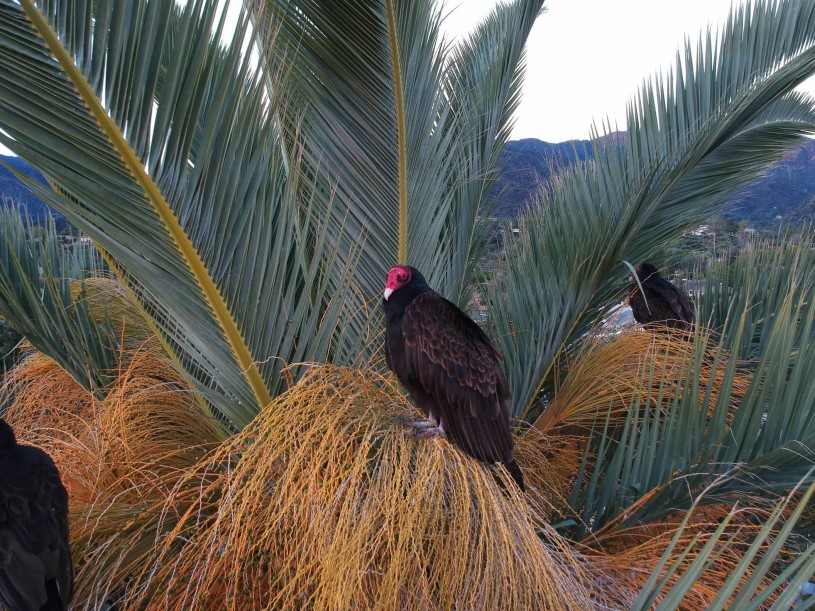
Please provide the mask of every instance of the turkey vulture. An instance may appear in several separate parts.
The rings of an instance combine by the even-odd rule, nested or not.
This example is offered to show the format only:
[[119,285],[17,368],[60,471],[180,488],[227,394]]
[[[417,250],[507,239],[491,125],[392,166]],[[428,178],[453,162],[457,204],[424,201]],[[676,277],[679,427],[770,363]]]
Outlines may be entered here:
[[42,450],[29,446],[17,444],[12,428],[0,417],[0,602],[13,611],[66,610],[73,592],[73,575],[68,537],[68,497],[53,460]]
[[396,266],[388,272],[383,304],[387,323],[385,343],[387,364],[407,390],[412,400],[446,436],[473,457],[488,463],[503,462],[520,488],[524,490],[522,474],[513,454],[509,407],[510,393],[507,381],[501,367],[502,357],[479,326],[455,305],[430,288],[419,271],[410,266]]
[[631,274],[631,279],[629,303],[635,320],[642,324],[658,323],[681,330],[692,330],[695,317],[694,307],[688,296],[670,282],[661,277],[656,267],[649,263],[644,263],[635,271],[642,287],[642,292]]

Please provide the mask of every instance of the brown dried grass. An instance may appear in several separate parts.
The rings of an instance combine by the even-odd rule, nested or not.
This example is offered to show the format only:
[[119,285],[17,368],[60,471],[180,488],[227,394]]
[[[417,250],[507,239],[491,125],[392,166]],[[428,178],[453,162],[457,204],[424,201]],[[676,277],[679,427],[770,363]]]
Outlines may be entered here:
[[227,608],[411,608],[416,609],[587,608],[591,595],[582,559],[531,510],[515,487],[501,489],[486,467],[440,439],[416,442],[399,422],[417,415],[390,379],[353,370],[324,366],[314,368],[302,381],[264,410],[248,428],[225,442],[178,480],[165,502],[150,509],[146,520],[129,535],[135,543],[156,538],[139,572],[115,563],[115,550],[82,577],[97,584],[98,592],[88,599],[100,600],[100,591],[124,591],[129,607],[150,609]]
[[[597,336],[584,343],[582,349],[567,362],[565,379],[557,389],[553,400],[533,425],[545,435],[566,430],[586,432],[596,425],[598,418],[604,420],[610,415],[612,425],[624,421],[631,404],[652,405],[661,385],[663,401],[668,402],[679,393],[687,392],[689,382],[695,377],[687,375],[695,357],[701,358],[702,364],[697,378],[701,388],[700,401],[704,398],[704,388],[710,383],[710,407],[715,406],[724,381],[727,355],[719,354],[719,361],[714,370],[718,349],[706,332],[698,339],[696,349],[685,333],[666,327],[655,332],[634,327],[626,329],[611,339]],[[736,405],[749,385],[749,376],[737,374],[732,387],[732,403]],[[651,387],[642,385],[643,373],[650,372]],[[700,357],[695,356],[694,349],[700,351]]]
[[[725,503],[696,506],[689,517],[686,512],[674,512],[655,522],[623,528],[612,522],[593,536],[591,548],[582,549],[602,571],[614,579],[622,591],[638,592],[643,588],[679,530],[681,530],[669,559],[658,576],[663,577],[676,561],[680,568],[671,575],[662,591],[667,592],[696,559],[722,523],[727,523],[714,549],[714,560],[705,568],[688,588],[678,609],[688,611],[708,608],[723,586],[743,559],[745,551],[759,534],[773,509],[776,499],[759,497],[747,500],[741,507]],[[772,578],[768,576],[753,586],[763,590],[771,584]],[[753,574],[748,570],[739,581],[739,587],[743,586]],[[779,592],[775,592],[762,608],[769,608]],[[768,549],[770,542],[764,542],[762,549]],[[791,505],[787,510],[787,516],[792,510]],[[648,502],[647,496],[640,503]],[[688,522],[681,528],[687,516]]]
[[[568,362],[567,373],[552,402],[538,419],[519,447],[521,456],[530,437],[538,446],[557,445],[558,450],[546,452],[551,458],[548,464],[537,466],[532,477],[545,473],[542,484],[555,511],[560,500],[560,512],[554,511],[552,515],[562,515],[582,458],[586,435],[608,417],[610,426],[622,425],[632,405],[660,410],[680,394],[689,392],[690,384],[699,383],[700,409],[712,410],[723,387],[728,356],[718,351],[719,363],[714,367],[717,350],[709,334],[696,339],[698,354],[685,334],[666,328],[656,332],[630,327],[614,338],[594,337]],[[686,514],[678,511],[659,521],[623,529],[614,521],[582,543],[575,543],[574,549],[586,555],[592,567],[592,581],[600,585],[605,579],[616,585],[608,591],[620,597],[612,606],[627,609],[648,579],[679,528]],[[761,531],[767,499],[745,499],[747,507],[735,513],[723,537],[716,560],[690,588],[681,609],[703,609],[710,603],[741,558],[746,546]],[[734,508],[730,503],[697,507],[679,539],[668,567],[689,549],[679,566],[687,568],[725,517]],[[749,386],[750,376],[738,371],[731,389],[730,403],[735,408]],[[695,357],[701,360],[698,376],[688,373]],[[651,386],[643,385],[644,372],[651,377]],[[710,392],[708,404],[704,403],[706,389]],[[648,495],[637,503],[648,502]]]
[[88,307],[89,312],[97,323],[101,323],[107,320],[123,345],[129,350],[136,350],[143,342],[155,339],[150,325],[137,306],[127,295],[125,290],[117,279],[101,275],[74,282],[70,285],[73,300],[83,297]]
[[[694,358],[694,346],[684,333],[668,328],[655,332],[628,327],[615,337],[595,336],[584,343],[582,349],[567,362],[565,378],[556,390],[554,398],[523,437],[517,451],[526,461],[536,465],[529,477],[534,478],[539,489],[544,492],[542,502],[551,508],[550,516],[562,515],[584,457],[585,444],[591,431],[607,423],[612,428],[623,425],[632,406],[652,409],[663,408],[679,394],[687,392],[694,376],[688,374]],[[726,355],[719,354],[719,361],[714,370],[717,348],[707,335],[701,338],[701,367],[697,380],[700,387],[700,409],[703,405],[706,385],[710,386],[709,412],[715,405],[725,379]],[[748,376],[737,373],[732,386],[731,404],[736,406],[751,382]],[[646,380],[650,374],[651,385],[643,385],[644,371]],[[661,405],[656,405],[656,398],[661,398]]]
[[[265,410],[244,431],[228,439],[206,418],[179,376],[153,341],[123,355],[123,364],[104,401],[93,398],[47,358],[35,354],[10,375],[5,390],[16,395],[9,416],[23,441],[41,446],[55,457],[72,498],[71,533],[77,572],[76,608],[96,609],[109,599],[128,609],[253,608],[575,609],[629,608],[680,525],[682,514],[630,529],[604,528],[590,547],[565,540],[547,524],[562,511],[581,458],[581,427],[565,431],[614,401],[627,405],[634,391],[631,367],[659,361],[669,373],[685,353],[682,345],[646,333],[630,333],[610,342],[594,344],[574,365],[555,402],[563,417],[547,430],[530,429],[517,439],[516,453],[529,489],[524,496],[512,485],[502,490],[488,468],[442,439],[415,441],[400,422],[419,416],[392,379],[367,371],[318,366]],[[731,545],[692,587],[685,608],[691,609],[713,597],[739,558],[739,545]],[[730,507],[699,508],[676,549],[676,555],[699,534],[698,550]],[[734,541],[747,541],[759,531],[761,519],[733,520]],[[623,365],[609,365],[624,355]]]
[[93,503],[102,497],[117,496],[123,503],[129,498],[142,499],[148,482],[155,486],[177,479],[177,471],[193,464],[205,454],[207,448],[221,441],[225,437],[213,420],[206,418],[176,370],[154,341],[149,341],[135,351],[122,354],[122,366],[104,399],[99,399],[79,386],[55,361],[37,352],[10,371],[1,390],[14,398],[6,414],[21,440],[44,449],[52,456],[59,467],[72,503]]

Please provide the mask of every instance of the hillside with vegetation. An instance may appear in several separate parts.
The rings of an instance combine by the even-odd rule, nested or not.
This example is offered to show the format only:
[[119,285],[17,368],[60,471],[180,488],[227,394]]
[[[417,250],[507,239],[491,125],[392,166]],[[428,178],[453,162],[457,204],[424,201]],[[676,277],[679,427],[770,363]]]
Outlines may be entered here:
[[[721,208],[721,213],[737,222],[744,220],[759,227],[770,227],[789,222],[797,223],[812,222],[815,217],[815,141],[808,139],[792,148],[785,156],[772,164],[747,187],[729,195],[729,203]],[[537,190],[550,184],[552,172],[567,168],[577,160],[584,160],[591,157],[591,148],[588,141],[576,140],[553,144],[534,139],[509,141],[499,164],[500,172],[494,193],[496,200],[492,215],[505,219],[515,219],[528,206]]]
[[24,181],[30,179],[44,187],[48,184],[42,174],[21,158],[16,156],[0,155],[0,200],[6,205],[22,206],[33,219],[40,218],[50,210],[45,203],[33,193]]
[[[723,215],[738,222],[745,221],[761,229],[789,223],[800,224],[815,221],[815,140],[806,140],[792,148],[785,156],[772,164],[746,188],[729,195],[730,203],[720,209]],[[552,173],[565,170],[578,161],[584,161],[591,158],[592,152],[589,140],[575,140],[554,144],[532,138],[508,141],[498,165],[496,184],[493,193],[495,199],[490,214],[500,219],[511,220],[521,215],[539,189],[548,187]],[[18,157],[0,156],[0,197],[9,202],[21,204],[36,219],[48,208],[15,174],[3,167],[2,163],[12,165],[15,169],[44,183],[44,179],[34,168]],[[52,211],[59,219],[61,215]]]

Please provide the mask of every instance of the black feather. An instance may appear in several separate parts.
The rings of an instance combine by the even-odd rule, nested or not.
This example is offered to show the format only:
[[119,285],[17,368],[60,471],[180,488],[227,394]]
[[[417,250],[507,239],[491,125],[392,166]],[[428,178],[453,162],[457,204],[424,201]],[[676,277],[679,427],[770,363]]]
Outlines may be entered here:
[[511,433],[509,403],[511,397],[507,381],[501,366],[502,358],[480,327],[455,305],[430,288],[416,268],[408,268],[411,272],[410,281],[396,290],[383,302],[387,324],[385,342],[387,362],[418,408],[441,423],[449,439],[475,458],[488,463],[500,462],[505,464],[520,488],[524,489],[522,474],[513,456],[513,441]]
[[21,610],[67,609],[73,592],[73,572],[69,547],[67,518],[68,497],[56,466],[48,454],[36,448],[17,444],[11,427],[0,417],[0,601],[12,611]]
[[629,304],[636,322],[647,325],[656,323],[683,330],[692,331],[695,320],[695,309],[688,296],[669,281],[661,277],[658,271],[653,265],[646,263],[636,270],[642,289],[635,283],[631,284],[630,289]]

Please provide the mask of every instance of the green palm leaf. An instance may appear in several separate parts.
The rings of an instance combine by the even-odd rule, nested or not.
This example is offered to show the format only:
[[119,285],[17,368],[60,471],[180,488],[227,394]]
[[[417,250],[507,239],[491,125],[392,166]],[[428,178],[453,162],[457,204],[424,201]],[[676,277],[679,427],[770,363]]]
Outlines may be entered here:
[[[40,194],[93,237],[198,386],[218,412],[239,427],[284,386],[284,364],[308,360],[348,362],[359,358],[361,346],[380,330],[380,316],[371,316],[366,303],[378,297],[385,269],[396,261],[399,240],[408,245],[408,261],[424,269],[443,293],[464,300],[478,244],[477,213],[487,197],[518,94],[523,45],[542,2],[527,0],[499,7],[465,44],[453,48],[439,39],[440,14],[431,1],[362,3],[274,2],[252,4],[253,23],[260,37],[258,66],[241,50],[254,41],[248,33],[221,47],[217,43],[225,26],[214,2],[200,0],[178,8],[173,2],[117,4],[65,0],[54,3],[3,3],[0,36],[0,124],[5,142],[49,176],[60,189]],[[242,15],[235,32],[245,31],[248,18]],[[351,324],[338,324],[345,315],[354,317]]]
[[[658,609],[677,609],[685,599],[690,585],[706,570],[715,564],[716,556],[721,554],[728,548],[747,548],[738,550],[742,560],[727,578],[716,597],[706,609],[764,609],[771,596],[776,595],[772,609],[791,609],[803,586],[809,582],[815,570],[815,545],[809,545],[780,572],[774,564],[778,563],[783,546],[788,544],[815,490],[815,486],[802,481],[794,484],[794,489],[807,488],[799,500],[793,492],[788,498],[779,500],[766,519],[761,530],[747,545],[742,541],[723,538],[723,534],[730,519],[739,512],[736,506],[717,529],[709,537],[703,548],[683,572],[677,562],[661,574],[674,550],[676,541],[686,527],[688,519],[699,503],[694,504],[661,561],[633,605],[632,609],[650,609],[659,600]],[[766,585],[760,583],[770,575],[776,577]],[[787,508],[792,508],[790,515],[784,518]]]
[[[16,208],[2,208],[0,212],[0,314],[14,328],[26,337],[37,350],[53,358],[87,390],[100,391],[107,385],[118,361],[121,333],[105,311],[95,311],[89,305],[83,279],[103,272],[103,261],[89,244],[81,244],[69,249],[61,245],[52,217],[35,229],[30,220],[25,222]],[[79,290],[71,290],[75,282],[79,284]]]
[[[780,244],[766,243],[754,240],[734,259],[715,266],[705,272],[703,289],[697,300],[699,318],[716,331],[724,330],[732,311],[738,312],[743,319],[743,337],[730,333],[723,335],[721,339],[729,350],[738,343],[740,359],[754,358],[763,354],[766,349],[765,343],[773,337],[764,331],[765,327],[774,323],[774,316],[785,300],[802,301],[809,304],[815,295],[812,277],[802,271],[815,267],[815,254],[811,249],[811,237],[804,235],[800,241],[792,241],[789,236],[779,236],[783,239]],[[791,338],[795,346],[802,345],[802,337]]]
[[[326,277],[342,274],[332,266],[324,223],[314,221],[299,174],[286,172],[274,120],[275,101],[269,102],[265,80],[241,50],[249,35],[238,36],[223,49],[216,43],[224,26],[215,3],[191,2],[180,9],[174,2],[92,3],[66,1],[54,3],[0,3],[0,122],[5,143],[40,169],[60,187],[60,193],[39,193],[93,239],[112,259],[113,265],[166,338],[177,357],[219,414],[240,428],[285,384],[282,374],[284,363],[325,358],[341,308],[328,306]],[[240,32],[247,22],[244,15],[236,26]]]
[[266,55],[280,71],[287,71],[287,95],[297,102],[289,105],[285,133],[303,138],[305,170],[317,180],[332,227],[345,229],[343,253],[353,244],[361,244],[361,255],[355,279],[363,296],[369,300],[379,295],[386,269],[401,259],[422,269],[432,285],[451,298],[464,298],[472,270],[472,257],[479,244],[476,228],[477,214],[488,197],[498,156],[508,135],[511,114],[517,105],[524,43],[543,3],[539,0],[521,0],[498,7],[468,39],[454,46],[440,39],[440,11],[431,0],[408,1],[342,2],[270,0],[253,3]]
[[702,38],[695,57],[689,43],[674,72],[648,82],[630,107],[626,136],[609,135],[592,141],[594,160],[563,174],[520,225],[521,237],[508,248],[502,283],[496,287],[491,298],[498,338],[506,358],[514,397],[514,413],[520,417],[534,408],[540,390],[552,380],[552,365],[565,348],[586,333],[622,296],[625,274],[615,275],[621,260],[642,262],[664,241],[709,216],[723,200],[815,127],[812,101],[791,91],[815,70],[815,10],[802,2],[760,2],[745,11],[736,11],[716,40],[709,32]]
[[525,63],[524,45],[531,29],[542,9],[539,2],[515,3],[511,5],[499,5],[475,31],[457,47],[450,65],[448,86],[458,120],[455,125],[458,155],[455,168],[456,173],[448,188],[453,198],[447,217],[444,232],[434,236],[439,242],[449,244],[449,253],[444,264],[448,271],[449,279],[441,285],[463,306],[468,303],[473,285],[474,275],[485,242],[484,225],[478,221],[489,213],[493,203],[490,198],[498,176],[498,161],[511,133],[514,114],[520,102]]
[[[597,457],[587,479],[576,482],[570,504],[578,510],[582,524],[597,529],[616,519],[618,528],[654,521],[670,511],[690,508],[695,496],[705,491],[704,503],[732,502],[755,495],[759,490],[771,495],[784,494],[800,483],[807,486],[813,479],[812,465],[815,458],[815,416],[810,408],[815,397],[815,354],[805,349],[815,337],[815,311],[810,306],[815,286],[815,266],[806,264],[814,251],[811,238],[800,244],[768,249],[762,256],[750,252],[733,264],[743,269],[732,275],[744,284],[718,289],[731,295],[715,358],[702,355],[711,338],[699,332],[694,339],[695,350],[669,379],[655,379],[647,361],[636,375],[639,388],[648,389],[646,398],[629,406],[624,426],[602,430],[602,421],[587,449],[587,456]],[[735,375],[750,367],[751,381],[733,406]],[[772,279],[770,286],[785,287],[790,290],[766,291],[767,307],[759,306],[757,295],[768,286],[767,277]],[[750,361],[736,359],[742,340],[751,344]],[[714,394],[717,371],[722,385]],[[715,294],[701,300],[720,301]],[[726,359],[723,346],[733,351]],[[754,318],[765,316],[759,325]],[[587,532],[580,526],[580,537]]]

